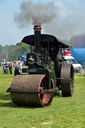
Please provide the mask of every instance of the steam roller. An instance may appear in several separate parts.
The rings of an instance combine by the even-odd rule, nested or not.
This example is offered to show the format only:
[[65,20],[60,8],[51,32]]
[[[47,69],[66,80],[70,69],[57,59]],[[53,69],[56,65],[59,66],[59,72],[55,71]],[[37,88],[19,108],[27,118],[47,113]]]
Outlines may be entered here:
[[28,67],[22,69],[22,73],[19,72],[19,68],[18,70],[15,70],[15,76],[12,81],[10,88],[7,89],[7,92],[10,92],[11,98],[14,103],[19,106],[25,106],[40,107],[44,107],[50,105],[53,99],[54,94],[56,94],[56,95],[60,92],[62,92],[62,96],[71,96],[73,95],[74,85],[74,72],[73,68],[71,64],[67,64],[64,59],[62,53],[63,50],[70,47],[70,46],[58,40],[57,39],[55,36],[45,34],[41,34],[41,26],[39,25],[35,25],[34,28],[34,35],[30,35],[23,38],[22,40],[22,44],[23,42],[31,46],[30,49],[30,53],[27,53],[26,56],[26,61],[25,65]]

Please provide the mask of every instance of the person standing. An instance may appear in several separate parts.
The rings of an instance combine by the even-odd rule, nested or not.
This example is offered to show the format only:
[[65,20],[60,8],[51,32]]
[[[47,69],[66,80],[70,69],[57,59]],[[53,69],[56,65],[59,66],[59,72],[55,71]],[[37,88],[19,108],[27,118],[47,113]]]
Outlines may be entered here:
[[12,74],[12,63],[9,63],[8,68],[9,66],[9,73]]
[[21,74],[22,73],[22,69],[23,63],[21,60],[19,63],[19,73]]
[[19,63],[18,62],[14,62],[14,65],[15,69],[14,74],[15,76],[19,74],[20,74],[19,71]]

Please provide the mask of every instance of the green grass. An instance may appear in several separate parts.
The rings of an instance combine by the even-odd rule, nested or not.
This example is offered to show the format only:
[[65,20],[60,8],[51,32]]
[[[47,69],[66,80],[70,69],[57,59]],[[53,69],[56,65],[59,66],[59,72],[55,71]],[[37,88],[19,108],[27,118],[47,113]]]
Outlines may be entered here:
[[[18,107],[12,103],[9,93],[6,93],[7,88],[10,87],[11,82],[13,78],[13,75],[10,75],[0,74],[0,128],[85,128],[85,77],[81,76],[75,76],[75,88],[73,97],[66,97],[68,98],[62,97],[54,97],[52,104],[49,107],[39,108],[19,107]],[[0,68],[0,73],[2,73],[1,69]]]

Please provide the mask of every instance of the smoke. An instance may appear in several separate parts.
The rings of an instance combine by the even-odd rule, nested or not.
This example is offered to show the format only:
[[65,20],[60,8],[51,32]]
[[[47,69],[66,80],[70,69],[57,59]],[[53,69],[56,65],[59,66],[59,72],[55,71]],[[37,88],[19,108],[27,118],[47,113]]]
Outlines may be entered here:
[[45,28],[45,31],[56,36],[57,37],[64,40],[70,40],[73,35],[80,34],[85,34],[85,27],[84,29],[85,23],[85,14],[84,16],[85,8],[85,1],[83,0],[81,3],[81,0],[78,0],[74,2],[71,2],[67,0],[58,0],[56,3],[57,12],[58,16],[57,14],[56,17],[53,21],[48,24],[46,24],[44,28]]
[[16,15],[15,16],[15,21],[16,21],[18,22],[20,27],[26,27],[26,26],[30,24],[28,23],[37,24],[41,24],[39,25],[44,24],[50,22],[56,17],[56,8],[53,2],[47,3],[49,4],[46,4],[42,3],[44,4],[37,3],[39,4],[34,4],[32,0],[28,1],[26,1],[21,4],[20,9],[20,14]]
[[[83,0],[82,1],[80,0],[71,1],[65,0],[54,0],[54,2],[42,3],[38,3],[37,1],[36,5],[33,1],[34,0],[29,0],[31,1],[25,1],[21,4],[20,9],[20,13],[15,15],[15,20],[19,25],[19,27],[26,27],[31,24],[44,24],[44,29],[45,33],[47,33],[52,34],[61,39],[71,40],[69,39],[74,35],[82,33],[85,33],[85,27],[84,29],[85,23],[85,14],[84,16],[85,8],[85,1]],[[40,0],[36,0],[38,1]]]

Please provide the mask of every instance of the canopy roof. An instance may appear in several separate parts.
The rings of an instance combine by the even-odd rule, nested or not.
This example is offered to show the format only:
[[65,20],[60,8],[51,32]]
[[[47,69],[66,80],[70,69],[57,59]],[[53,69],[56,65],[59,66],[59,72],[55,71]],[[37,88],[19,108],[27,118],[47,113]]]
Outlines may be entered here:
[[[63,48],[65,48],[72,47],[70,45],[62,42],[58,40],[57,39],[55,36],[44,34],[39,35],[41,36],[41,46],[53,45],[56,46]],[[30,45],[34,46],[34,36],[36,35],[30,35],[25,37],[22,39],[22,43],[23,42]]]

